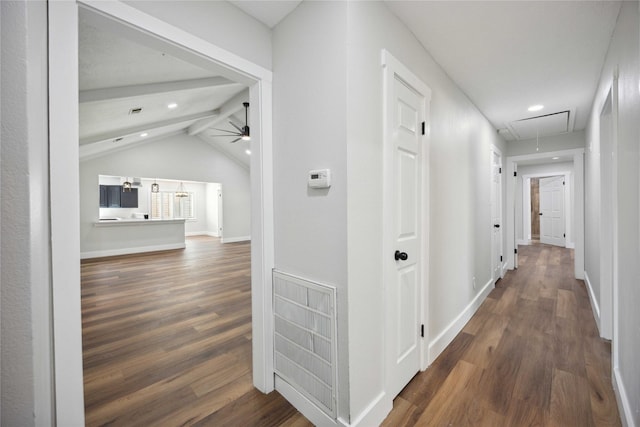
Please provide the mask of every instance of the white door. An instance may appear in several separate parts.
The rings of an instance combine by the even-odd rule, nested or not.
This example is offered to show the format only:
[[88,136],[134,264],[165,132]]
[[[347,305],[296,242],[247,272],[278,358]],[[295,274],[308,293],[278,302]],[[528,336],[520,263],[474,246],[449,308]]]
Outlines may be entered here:
[[501,167],[502,159],[500,153],[493,147],[491,153],[491,212],[492,244],[491,256],[492,262],[492,276],[494,284],[501,276],[502,270],[502,188],[501,179],[502,165]]
[[541,178],[539,187],[540,195],[540,241],[543,243],[565,247],[564,190],[564,176],[557,176],[548,178]]
[[426,140],[424,135],[428,87],[417,88],[406,81],[419,82],[414,76],[411,80],[404,74],[409,72],[402,67],[403,72],[387,70],[385,85],[385,203],[385,281],[387,301],[386,335],[388,367],[387,372],[387,392],[395,397],[420,369],[421,309],[420,301],[423,297],[421,283],[421,260],[426,256],[422,253],[422,164],[423,146]]

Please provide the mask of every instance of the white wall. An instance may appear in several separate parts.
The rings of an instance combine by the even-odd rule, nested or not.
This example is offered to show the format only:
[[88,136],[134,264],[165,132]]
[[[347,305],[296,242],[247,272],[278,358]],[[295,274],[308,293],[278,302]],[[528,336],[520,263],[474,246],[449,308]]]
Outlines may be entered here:
[[[640,313],[636,307],[640,298],[640,226],[640,158],[639,154],[640,128],[640,57],[640,36],[639,2],[624,1],[605,61],[587,129],[586,181],[589,187],[586,194],[594,193],[594,197],[585,200],[585,211],[596,212],[600,209],[598,196],[600,179],[598,166],[600,153],[599,134],[599,117],[601,109],[610,87],[615,70],[619,72],[618,123],[617,181],[618,185],[617,219],[618,231],[614,236],[618,257],[618,296],[614,303],[618,311],[614,315],[619,326],[617,336],[614,328],[613,352],[614,364],[614,380],[622,404],[621,417],[625,418],[627,425],[640,425],[640,365],[637,360],[640,349]],[[586,229],[588,246],[598,241],[597,227]],[[590,259],[585,266],[591,276],[589,269],[595,268],[599,259]]]
[[[538,145],[535,138],[533,139],[518,141],[511,141],[507,143],[507,156],[514,156],[530,154],[567,150],[585,147],[585,131],[581,130],[574,132],[552,136],[539,138]],[[539,150],[535,149],[539,145]]]
[[0,156],[2,163],[0,170],[1,196],[0,228],[1,242],[0,255],[0,358],[1,362],[0,385],[0,425],[24,426],[46,425],[52,417],[51,385],[52,381],[49,274],[50,270],[48,196],[47,93],[46,2],[0,2],[0,88],[0,114],[2,118]]
[[526,232],[527,228],[526,223],[530,216],[526,214],[524,208],[526,200],[523,199],[524,194],[530,196],[530,193],[523,193],[523,184],[526,180],[527,176],[533,176],[537,177],[546,176],[553,176],[569,174],[565,187],[565,206],[566,226],[565,230],[567,247],[572,247],[574,243],[573,238],[573,226],[574,222],[573,211],[573,176],[573,162],[561,162],[536,165],[518,166],[518,176],[516,180],[516,194],[515,198],[516,204],[515,216],[516,222],[516,239],[521,241],[530,239]]
[[[349,377],[347,319],[347,240],[346,95],[346,2],[303,2],[273,30],[273,98],[275,266],[278,270],[337,287],[338,345],[338,415],[347,419]],[[312,190],[307,188],[307,171],[322,168],[331,168],[333,185],[327,190]]]
[[[450,326],[481,291],[472,287],[472,276],[483,285],[491,279],[489,210],[490,146],[495,143],[505,154],[506,147],[493,128],[393,14],[380,2],[304,2],[274,30],[274,115],[276,218],[276,268],[338,286],[340,335],[340,399],[342,405],[348,403],[351,422],[361,421],[384,391],[384,307],[381,265],[382,195],[382,71],[380,63],[381,48],[386,48],[434,90],[431,106],[431,230],[429,331],[432,338],[448,333],[453,337],[459,325]],[[306,170],[330,166],[334,175],[332,188],[323,194],[306,189]],[[344,306],[345,290],[348,294],[348,352],[345,351]],[[345,382],[344,356],[348,356],[348,384],[349,402],[344,402]],[[346,411],[343,405],[338,411],[343,417]],[[392,396],[384,396],[389,407]]]
[[270,29],[262,23],[226,1],[174,0],[152,1],[138,1],[125,1],[123,2],[159,19],[195,35],[235,54],[251,61],[267,69],[271,69],[272,60],[271,33]]
[[[123,151],[80,162],[81,249],[82,253],[98,251],[103,247],[108,236],[104,231],[96,229],[92,224],[99,219],[99,204],[98,175],[158,177],[174,180],[216,182],[221,183],[224,200],[224,237],[230,239],[240,239],[250,237],[250,197],[249,172],[242,166],[200,139],[183,134],[180,134],[157,140]],[[200,211],[199,215],[202,222],[197,224],[186,222],[186,232],[209,231],[201,229],[206,227],[206,211]],[[112,209],[108,211],[123,217],[131,215],[136,209]],[[198,184],[198,199],[206,200],[206,190],[204,184]],[[160,186],[171,185],[175,187],[177,183],[159,181]],[[200,203],[196,200],[196,208],[206,208],[206,203]],[[145,187],[148,191],[150,184],[145,182]],[[185,182],[185,186],[190,186],[194,183]],[[139,200],[145,202],[144,197]]]

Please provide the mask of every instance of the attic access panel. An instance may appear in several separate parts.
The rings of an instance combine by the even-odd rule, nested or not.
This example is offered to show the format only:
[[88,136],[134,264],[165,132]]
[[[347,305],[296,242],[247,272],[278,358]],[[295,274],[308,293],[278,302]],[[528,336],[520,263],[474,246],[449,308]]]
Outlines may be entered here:
[[533,139],[540,137],[555,135],[570,132],[572,126],[571,121],[571,116],[570,111],[566,111],[540,116],[514,121],[509,123],[509,127],[513,134],[520,140]]

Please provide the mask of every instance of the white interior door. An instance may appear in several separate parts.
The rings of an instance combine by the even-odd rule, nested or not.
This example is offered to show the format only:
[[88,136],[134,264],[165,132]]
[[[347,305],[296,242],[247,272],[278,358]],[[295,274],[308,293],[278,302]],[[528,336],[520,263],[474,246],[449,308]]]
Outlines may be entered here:
[[502,162],[501,154],[494,148],[492,148],[491,155],[491,217],[492,221],[491,225],[492,229],[492,276],[494,283],[501,277],[502,269],[502,186],[501,182]]
[[565,246],[565,227],[564,204],[564,176],[555,176],[557,177],[541,178],[539,187],[540,195],[540,241],[542,243],[560,246]]
[[426,110],[427,88],[421,89],[407,83],[407,76],[398,73],[397,71],[387,74],[385,90],[386,114],[385,121],[385,211],[388,215],[385,219],[386,228],[385,249],[384,253],[387,306],[386,334],[388,367],[387,372],[387,392],[395,397],[420,369],[421,307],[422,290],[421,286],[422,234],[422,161]]

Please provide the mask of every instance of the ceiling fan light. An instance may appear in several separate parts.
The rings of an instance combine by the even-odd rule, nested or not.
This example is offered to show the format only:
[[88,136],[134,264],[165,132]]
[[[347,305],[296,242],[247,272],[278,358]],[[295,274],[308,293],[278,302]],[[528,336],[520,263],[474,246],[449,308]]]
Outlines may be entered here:
[[249,135],[244,135],[240,138],[244,141],[250,141],[251,139]]

